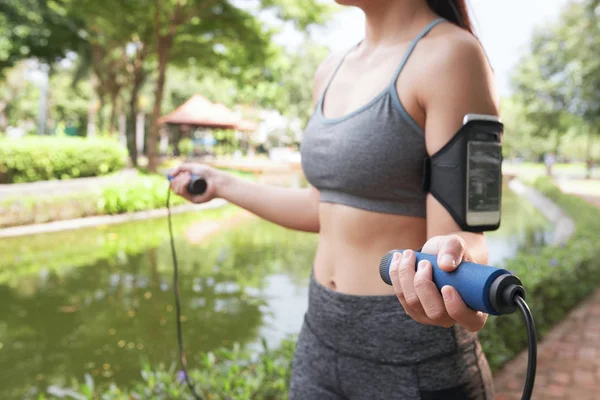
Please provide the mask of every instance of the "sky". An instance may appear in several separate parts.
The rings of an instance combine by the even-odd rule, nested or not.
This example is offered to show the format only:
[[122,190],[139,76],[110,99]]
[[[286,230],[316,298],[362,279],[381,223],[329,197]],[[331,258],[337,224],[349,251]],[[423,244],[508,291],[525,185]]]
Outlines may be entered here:
[[[489,57],[496,74],[497,86],[501,96],[510,96],[510,72],[524,52],[535,27],[556,19],[562,7],[566,4],[569,0],[469,0],[472,18],[474,22],[476,33],[480,39]],[[361,11],[355,8],[349,8],[342,12],[324,29],[319,31],[319,35],[314,37],[320,42],[329,46],[334,51],[339,51],[350,47],[358,42],[364,36],[364,16]]]

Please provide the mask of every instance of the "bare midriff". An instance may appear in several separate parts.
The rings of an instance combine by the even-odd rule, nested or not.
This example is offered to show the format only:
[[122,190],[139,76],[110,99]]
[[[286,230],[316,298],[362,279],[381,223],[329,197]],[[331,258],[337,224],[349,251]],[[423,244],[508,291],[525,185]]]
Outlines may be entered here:
[[341,293],[364,296],[394,294],[393,289],[382,281],[379,274],[379,265],[382,257],[389,251],[395,249],[419,249],[426,242],[426,222],[424,218],[385,214],[356,209],[339,204],[321,203],[319,210],[320,229],[318,246],[313,267],[315,279],[322,285]]

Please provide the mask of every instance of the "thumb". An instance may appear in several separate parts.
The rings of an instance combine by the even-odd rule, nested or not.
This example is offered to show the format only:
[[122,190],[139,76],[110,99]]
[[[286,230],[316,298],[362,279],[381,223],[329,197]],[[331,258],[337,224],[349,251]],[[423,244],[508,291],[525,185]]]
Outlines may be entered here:
[[438,266],[443,270],[449,272],[455,270],[462,261],[465,253],[465,247],[463,239],[457,235],[446,236],[445,240],[441,241],[438,254]]

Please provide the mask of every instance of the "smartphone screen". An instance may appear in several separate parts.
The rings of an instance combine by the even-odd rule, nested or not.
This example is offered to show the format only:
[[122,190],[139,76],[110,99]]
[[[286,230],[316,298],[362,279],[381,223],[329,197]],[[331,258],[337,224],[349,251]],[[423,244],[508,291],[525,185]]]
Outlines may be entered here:
[[471,225],[481,225],[494,224],[498,222],[500,217],[502,182],[501,166],[502,160],[502,149],[500,143],[496,142],[471,141],[468,145],[467,213],[467,222]]

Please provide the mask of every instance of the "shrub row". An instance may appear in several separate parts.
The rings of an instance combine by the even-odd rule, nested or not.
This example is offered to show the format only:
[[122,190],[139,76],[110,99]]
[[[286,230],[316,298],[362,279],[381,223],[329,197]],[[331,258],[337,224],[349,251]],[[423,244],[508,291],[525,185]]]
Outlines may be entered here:
[[[85,191],[53,196],[29,196],[9,197],[0,200],[0,228],[23,225],[42,223],[100,215],[108,215],[150,210],[166,207],[168,181],[161,175],[139,174],[123,179],[119,177],[111,178],[104,184]],[[171,195],[170,204],[174,206],[187,203],[184,199],[175,195]],[[236,171],[227,171],[250,180],[256,179],[253,174]]]
[[[595,290],[600,283],[600,266],[597,261],[600,257],[600,244],[597,240],[597,232],[600,232],[600,210],[578,197],[562,193],[548,178],[540,178],[534,182],[534,187],[554,202],[576,222],[576,232],[563,246],[543,247],[538,249],[522,251],[506,264],[506,269],[513,271],[522,280],[526,290],[526,300],[532,312],[536,326],[538,338],[542,338],[550,329],[563,319],[571,309]],[[527,347],[527,339],[525,327],[521,314],[517,312],[507,316],[489,318],[485,328],[479,334],[484,349],[493,369],[497,369]]]
[[18,139],[0,138],[0,183],[18,183],[57,179],[66,179],[104,175],[122,169],[126,163],[127,151],[116,140],[105,138],[51,137],[32,136]]
[[[263,341],[263,350],[258,358],[236,346],[232,349],[221,349],[203,355],[200,368],[189,372],[189,377],[201,399],[206,400],[280,400],[287,399],[287,391],[295,343],[293,339],[285,339],[278,349],[268,349]],[[87,375],[84,383],[73,383],[73,388],[65,389],[58,387],[51,387],[47,392],[57,397],[47,397],[40,395],[39,400],[45,400],[51,398],[72,398],[114,400],[121,399],[163,399],[168,400],[193,399],[186,385],[184,371],[177,371],[173,365],[169,367],[161,366],[155,369],[147,365],[141,372],[142,380],[134,383],[131,389],[124,390],[113,384],[108,389],[98,390],[91,376]]]
[[[0,200],[0,228],[5,227],[41,223],[100,215],[109,215],[148,210],[165,207],[168,187],[168,182],[163,177],[156,175],[140,175],[128,176],[126,180],[116,177],[97,187],[91,188],[85,191],[61,195],[43,196],[24,196]],[[173,194],[170,199],[170,204],[174,206],[185,203],[184,199]]]

